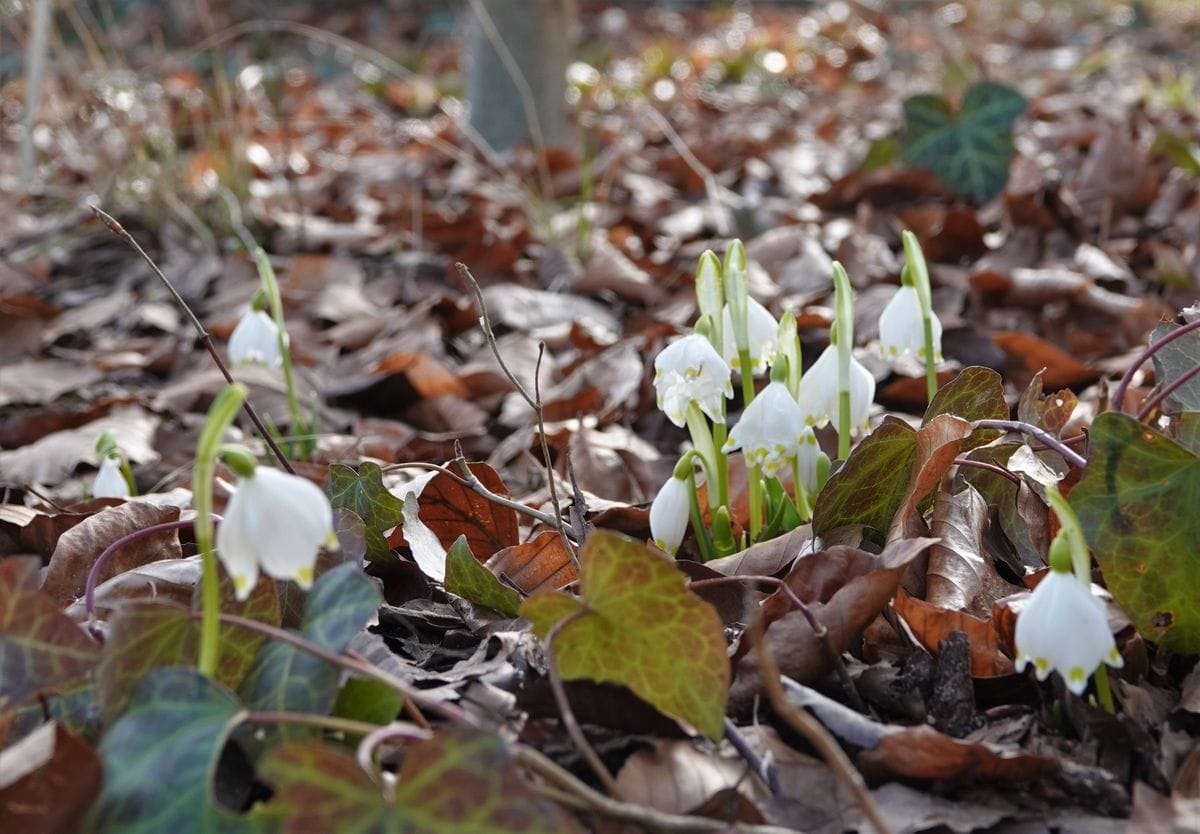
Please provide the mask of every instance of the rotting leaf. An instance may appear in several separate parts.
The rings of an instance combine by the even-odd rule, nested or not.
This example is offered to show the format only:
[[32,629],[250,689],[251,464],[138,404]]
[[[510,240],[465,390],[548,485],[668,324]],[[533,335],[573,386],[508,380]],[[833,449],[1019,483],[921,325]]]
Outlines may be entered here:
[[930,527],[930,534],[941,540],[931,547],[926,572],[926,588],[925,601],[939,608],[966,612],[984,619],[989,617],[994,601],[1024,589],[1010,584],[1000,576],[984,548],[983,534],[988,518],[988,504],[975,489],[968,486],[956,494],[939,493],[935,498]]
[[381,467],[367,460],[361,464],[357,472],[352,468],[343,464],[330,464],[328,493],[333,507],[349,509],[361,518],[365,525],[366,553],[367,559],[372,561],[387,558],[392,551],[382,533],[403,523],[403,501],[391,493],[383,484]]
[[907,485],[907,474],[916,449],[916,432],[903,421],[889,417],[853,450],[841,469],[831,476],[818,496],[814,505],[813,532],[820,537],[839,527],[858,524],[874,532],[881,541],[902,501]]
[[1088,464],[1069,498],[1103,573],[1106,585],[1143,635],[1181,654],[1200,654],[1200,548],[1200,515],[1193,509],[1200,506],[1200,458],[1177,443],[1122,413],[1104,412],[1094,420],[1089,437]]
[[85,674],[95,666],[99,659],[98,646],[77,624],[63,614],[53,602],[37,589],[38,562],[34,559],[12,557],[0,561],[0,711],[19,703],[36,693],[51,690]]
[[[1048,509],[1042,499],[1033,490],[1024,476],[1016,482],[991,470],[964,465],[959,469],[958,478],[978,490],[988,504],[997,508],[998,518],[1001,529],[1015,550],[1019,564],[1028,567],[1039,567],[1043,565],[1049,542],[1049,522]],[[1013,442],[973,450],[967,457],[972,460],[1004,468],[1011,457],[1024,444]]]
[[283,745],[270,752],[261,764],[262,777],[276,788],[271,804],[282,816],[282,834],[307,834],[318,831],[365,832],[391,832],[409,834],[526,834],[565,834],[578,830],[559,807],[537,797],[521,778],[502,739],[495,734],[463,729],[443,730],[429,740],[415,744],[406,754],[392,796],[388,799],[349,754],[327,746],[296,742]]
[[[503,548],[519,543],[517,514],[514,509],[500,505],[480,495],[444,473],[438,473],[423,489],[419,497],[421,519],[447,549],[461,535],[465,535],[471,551],[479,561],[484,561]],[[481,484],[494,494],[507,497],[508,491],[499,475],[487,463],[476,462],[468,464],[470,471]]]
[[465,535],[455,541],[448,550],[446,560],[445,590],[478,605],[485,606],[509,617],[517,617],[522,597],[516,591],[500,582],[490,570],[479,563],[470,552]]
[[[948,414],[970,421],[989,419],[1008,419],[1009,411],[1004,394],[1002,377],[994,370],[980,366],[971,366],[964,369],[953,379],[939,389],[930,403],[923,417],[923,424],[927,424],[939,415]],[[962,442],[961,450],[965,451],[990,442],[1001,435],[999,430],[978,429]]]
[[917,506],[935,489],[952,466],[963,442],[972,432],[968,422],[952,415],[943,414],[935,417],[917,431],[915,438],[915,449],[909,469],[906,489],[888,532],[888,539],[913,538],[925,533],[925,526]]
[[1078,403],[1078,397],[1068,389],[1063,389],[1053,394],[1043,396],[1042,373],[1039,369],[1019,399],[1017,414],[1019,420],[1041,427],[1055,436],[1059,436],[1071,417]]
[[24,834],[67,834],[80,830],[83,819],[99,792],[102,780],[101,763],[94,750],[55,721],[48,721],[17,743],[0,753],[0,818],[6,831]]
[[1054,777],[1062,769],[1058,759],[1014,750],[1003,750],[990,745],[951,738],[928,726],[917,726],[884,735],[876,746],[859,754],[859,764],[866,777],[873,780],[894,779],[938,780],[969,779],[1009,783],[1034,781]]
[[913,635],[932,654],[937,655],[940,643],[957,631],[965,633],[969,639],[971,675],[975,677],[991,677],[1013,673],[1013,662],[1001,652],[1000,636],[994,624],[964,611],[945,608],[917,599],[898,589],[893,605],[897,614],[902,617]]
[[580,554],[583,568],[579,599],[558,591],[542,591],[524,601],[520,613],[532,620],[536,634],[543,640],[555,624],[572,613],[585,612],[554,639],[554,655],[563,680],[588,679],[622,684],[660,711],[684,720],[712,739],[721,738],[730,674],[722,623],[715,609],[687,588],[685,577],[669,560],[640,543],[609,531],[593,531]]
[[557,590],[578,579],[578,574],[573,565],[557,531],[549,530],[538,534],[528,541],[497,551],[484,565],[496,575],[504,575],[528,595],[541,590]]

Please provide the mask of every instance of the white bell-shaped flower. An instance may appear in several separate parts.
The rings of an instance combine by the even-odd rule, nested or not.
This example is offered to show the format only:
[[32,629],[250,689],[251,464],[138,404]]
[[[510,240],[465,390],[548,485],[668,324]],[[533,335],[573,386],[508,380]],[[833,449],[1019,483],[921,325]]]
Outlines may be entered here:
[[802,411],[783,382],[772,381],[752,401],[731,431],[721,451],[726,452],[740,449],[749,465],[760,465],[765,476],[774,477],[783,466],[789,466],[796,461],[802,429],[806,428]]
[[[917,290],[910,286],[901,286],[880,315],[879,324],[880,355],[891,362],[909,353],[915,354],[923,363],[926,357],[923,322],[920,302]],[[935,363],[942,360],[941,344],[942,326],[936,314],[932,314],[931,320]]]
[[121,470],[120,459],[110,456],[104,456],[92,485],[91,494],[93,498],[130,498],[129,486]]
[[241,319],[230,336],[228,348],[231,362],[236,366],[259,364],[269,368],[278,367],[283,363],[279,345],[279,330],[273,319],[263,310],[249,310]]
[[704,335],[692,334],[675,341],[663,349],[656,358],[654,383],[656,390],[658,406],[676,426],[684,427],[687,411],[693,401],[715,423],[724,423],[723,400],[733,394],[729,367]]
[[[752,374],[760,373],[774,362],[779,349],[778,334],[778,323],[767,309],[753,298],[748,298],[747,313],[748,348],[750,356]],[[732,369],[740,372],[740,363],[730,308],[726,303],[723,312],[723,351],[725,359]]]
[[1032,662],[1038,680],[1043,680],[1055,669],[1062,675],[1068,688],[1077,695],[1083,692],[1091,675],[1102,662],[1119,669],[1124,664],[1108,625],[1104,605],[1091,591],[1071,573],[1052,570],[1040,582],[1019,614],[1015,629],[1016,659],[1015,668],[1019,672]]
[[686,480],[672,476],[662,486],[651,504],[649,515],[651,534],[656,546],[671,555],[675,555],[685,535],[689,521],[690,484]]
[[233,579],[237,599],[245,599],[256,584],[260,569],[275,579],[292,579],[305,590],[311,586],[318,550],[323,545],[336,548],[337,541],[332,528],[332,508],[323,491],[307,479],[260,465],[250,477],[239,478],[216,535],[216,548],[223,565]]
[[[838,367],[837,347],[831,344],[821,354],[801,379],[798,400],[806,423],[819,427],[831,421],[837,424],[839,411]],[[852,430],[867,429],[869,425],[869,413],[875,392],[875,381],[870,372],[855,358],[851,357],[849,379],[850,403],[850,421]]]

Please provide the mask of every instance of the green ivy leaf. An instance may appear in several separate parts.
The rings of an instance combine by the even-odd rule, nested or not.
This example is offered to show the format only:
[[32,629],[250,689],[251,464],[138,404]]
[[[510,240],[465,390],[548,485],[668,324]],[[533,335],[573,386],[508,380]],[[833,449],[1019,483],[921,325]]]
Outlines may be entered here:
[[[1160,388],[1172,383],[1185,373],[1200,365],[1200,331],[1193,331],[1176,338],[1171,342],[1163,346],[1153,354],[1156,384]],[[1194,376],[1178,388],[1167,397],[1165,403],[1171,411],[1200,411],[1200,376]],[[1151,345],[1179,328],[1177,324],[1164,324],[1156,327],[1151,337]]]
[[104,765],[104,784],[86,830],[102,834],[186,834],[231,834],[261,830],[252,821],[234,816],[215,805],[209,785],[220,753],[242,710],[229,691],[190,668],[168,668],[153,670],[138,683],[125,713],[114,723],[97,748]]
[[818,496],[814,505],[813,528],[815,534],[822,535],[845,525],[864,525],[881,542],[902,502],[907,486],[908,472],[916,450],[916,432],[903,421],[889,417],[854,449],[841,468],[831,476]]
[[1002,191],[1008,176],[1008,168],[1013,154],[1012,124],[1025,109],[1026,101],[1016,89],[994,82],[985,82],[969,88],[965,96],[961,110],[955,114],[943,98],[928,94],[911,97],[904,102],[905,128],[903,139],[903,157],[908,164],[930,170],[955,194],[981,202],[990,199]]
[[597,530],[589,536],[581,553],[580,599],[558,591],[541,591],[526,599],[519,612],[533,622],[535,633],[544,640],[551,628],[565,617],[579,611],[587,612],[562,630],[555,639],[553,648],[560,676],[567,680],[582,678],[621,684],[663,713],[685,720],[713,740],[721,738],[730,678],[730,668],[721,620],[715,609],[687,588],[686,579],[671,561],[637,541],[609,531]]
[[[283,642],[270,640],[263,644],[243,682],[240,691],[247,706],[255,710],[297,711],[326,714],[332,705],[337,693],[340,670],[310,654]],[[374,583],[357,565],[346,563],[324,573],[316,581],[306,603],[301,632],[304,638],[332,652],[341,653],[380,605],[381,598]]]
[[334,464],[329,467],[330,482],[328,490],[332,507],[349,509],[362,519],[365,525],[366,557],[371,561],[387,558],[392,552],[382,532],[398,526],[403,522],[403,501],[387,490],[382,481],[382,470],[376,463],[363,462],[357,472],[345,464]]
[[99,660],[99,647],[76,623],[64,615],[55,603],[38,590],[38,559],[8,558],[0,561],[0,712],[23,701],[35,693],[55,688],[87,673]]
[[516,617],[521,604],[521,596],[513,589],[504,585],[494,574],[478,562],[470,549],[465,535],[460,535],[447,552],[446,563],[445,590],[478,605],[485,606],[507,616]]
[[289,743],[272,750],[261,763],[261,776],[276,788],[271,804],[282,814],[282,834],[304,834],[315,831],[336,831],[340,834],[547,834],[566,834],[577,830],[560,808],[537,797],[520,777],[500,736],[463,729],[445,730],[407,751],[391,801],[384,798],[379,787],[363,772],[354,758],[335,748],[309,743]]
[[1104,412],[1094,420],[1089,437],[1088,465],[1068,497],[1102,570],[1109,589],[1143,635],[1181,654],[1200,654],[1200,513],[1200,457],[1124,413]]
[[[980,366],[972,366],[964,369],[953,379],[939,389],[930,403],[923,418],[922,425],[928,425],[937,415],[948,414],[969,421],[988,419],[1007,419],[1010,413],[1005,399],[1002,378],[995,370]],[[1001,431],[980,429],[972,432],[970,436],[962,441],[961,450],[965,451],[990,442],[1001,435]]]

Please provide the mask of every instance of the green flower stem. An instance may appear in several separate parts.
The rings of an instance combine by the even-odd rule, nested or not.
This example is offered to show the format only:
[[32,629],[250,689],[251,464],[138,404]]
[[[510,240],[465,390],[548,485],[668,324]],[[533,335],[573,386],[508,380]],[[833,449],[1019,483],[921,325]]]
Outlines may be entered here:
[[685,417],[692,443],[704,469],[708,480],[708,493],[710,509],[721,505],[719,489],[715,494],[712,486],[715,482],[719,483],[718,455],[712,434],[698,405],[693,402],[689,404]]
[[840,388],[839,393],[839,418],[838,441],[838,459],[843,460],[847,458],[850,452],[851,418],[850,391],[846,388]]
[[[260,247],[256,247],[254,254],[259,276],[271,309],[271,314],[278,331],[277,336],[288,403],[289,411],[292,418],[292,433],[307,433],[307,425],[300,408],[294,379],[281,296],[276,276],[265,251]],[[294,454],[295,448],[289,452]]]
[[932,317],[927,314],[923,314],[923,330],[925,349],[925,356],[927,391],[927,396],[929,403],[933,400],[938,388],[932,321]]
[[[1070,549],[1073,571],[1080,582],[1091,592],[1091,558],[1083,531],[1075,514],[1066,499],[1055,485],[1049,485],[1046,490],[1047,497],[1059,521],[1061,530],[1066,537]],[[1115,706],[1110,688],[1106,666],[1102,661],[1093,674],[1098,698],[1103,708],[1111,714],[1115,714]]]
[[846,272],[843,266],[835,260],[832,274],[835,292],[835,319],[831,334],[835,341],[838,363],[839,416],[838,423],[838,458],[843,459],[849,456],[851,427],[850,399],[850,368],[851,354],[854,342],[853,302],[852,289]]
[[693,530],[704,561],[709,561],[716,558],[716,552],[709,532],[704,523],[703,516],[698,497],[694,470],[688,474],[689,494],[689,513]]
[[800,518],[804,521],[810,520],[812,516],[812,511],[801,475],[799,461],[797,460],[792,463],[792,471],[795,505]]
[[209,411],[199,439],[193,477],[193,504],[196,514],[194,527],[196,540],[202,561],[202,615],[198,670],[209,678],[214,675],[218,661],[220,600],[219,577],[213,547],[213,491],[212,484],[218,452],[222,437],[241,407],[247,395],[247,387],[239,382],[226,387],[214,401]]
[[761,468],[757,463],[749,468],[748,478],[749,514],[750,543],[756,541],[761,531],[762,525],[763,499],[762,491]]
[[712,433],[715,450],[714,455],[717,472],[718,504],[729,509],[730,496],[729,491],[728,458],[721,450],[727,439],[727,426],[721,423],[714,425]]

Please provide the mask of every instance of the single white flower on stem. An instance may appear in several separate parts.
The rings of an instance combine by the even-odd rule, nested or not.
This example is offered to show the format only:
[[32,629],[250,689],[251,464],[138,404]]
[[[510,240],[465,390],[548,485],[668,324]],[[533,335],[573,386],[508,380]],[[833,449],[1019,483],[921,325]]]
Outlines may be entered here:
[[656,357],[654,382],[658,406],[676,426],[682,427],[686,425],[688,408],[693,402],[715,423],[725,423],[724,399],[733,396],[729,366],[703,335],[691,334],[667,345]]
[[[926,354],[923,321],[920,299],[916,287],[902,285],[880,315],[879,326],[880,355],[891,362],[909,353],[913,353],[924,363]],[[931,321],[935,363],[942,360],[941,344],[942,326],[936,314],[931,313]]]
[[1032,663],[1038,680],[1044,680],[1055,669],[1062,675],[1068,688],[1077,695],[1082,694],[1092,673],[1103,663],[1118,669],[1124,664],[1109,628],[1103,603],[1081,582],[1069,572],[1052,569],[1035,588],[1018,617],[1015,629],[1016,656],[1015,667],[1019,673]]
[[726,453],[740,449],[746,459],[748,466],[759,465],[766,476],[773,477],[785,466],[790,466],[797,458],[802,432],[805,428],[803,411],[793,398],[784,382],[771,381],[745,409],[721,450]]
[[[807,424],[820,427],[837,418],[839,409],[838,364],[837,347],[831,344],[820,355],[800,380],[798,401]],[[875,392],[875,380],[869,371],[853,356],[850,361],[850,420],[852,429],[867,429],[869,425],[869,413]]]
[[686,532],[689,521],[690,503],[690,486],[687,480],[672,475],[662,486],[652,502],[649,512],[651,535],[656,546],[672,556],[676,553]]
[[[760,373],[774,363],[779,349],[778,324],[769,311],[760,303],[752,298],[747,298],[747,345],[750,356],[752,374]],[[725,305],[723,312],[724,358],[733,370],[740,371],[739,347],[736,342],[732,316],[729,305]]]
[[264,311],[250,309],[241,319],[230,336],[228,349],[231,362],[236,366],[259,364],[269,368],[279,367],[282,363],[282,357],[279,345],[279,330],[274,320]]
[[320,546],[337,547],[337,540],[333,533],[331,505],[323,491],[307,479],[258,465],[251,476],[239,478],[216,534],[217,553],[234,582],[236,595],[239,600],[245,599],[256,584],[260,569],[275,579],[292,579],[305,590],[312,584],[316,559]]
[[121,463],[118,457],[104,456],[92,485],[91,494],[93,498],[130,498],[129,486],[121,470]]

